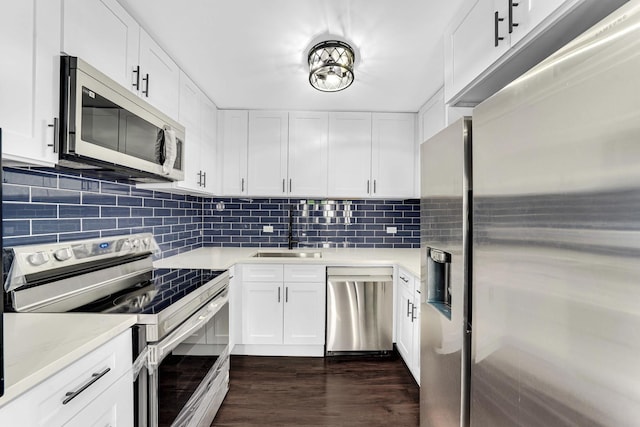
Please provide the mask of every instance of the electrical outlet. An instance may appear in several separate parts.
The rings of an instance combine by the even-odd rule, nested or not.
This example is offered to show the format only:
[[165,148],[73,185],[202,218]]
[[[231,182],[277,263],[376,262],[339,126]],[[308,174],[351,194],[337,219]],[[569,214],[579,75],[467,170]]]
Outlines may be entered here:
[[274,229],[273,226],[268,225],[264,225],[266,226],[263,226],[263,232],[266,233],[273,233]]
[[386,227],[386,233],[389,234],[396,234],[397,232],[397,227]]

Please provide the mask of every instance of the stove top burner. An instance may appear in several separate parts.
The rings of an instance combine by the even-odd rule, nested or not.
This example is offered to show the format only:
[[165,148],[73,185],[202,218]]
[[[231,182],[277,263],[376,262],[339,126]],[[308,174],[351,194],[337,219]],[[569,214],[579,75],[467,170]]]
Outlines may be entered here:
[[79,308],[73,311],[87,312],[157,314],[164,309],[210,281],[224,272],[226,270],[192,269],[155,269],[151,280],[140,283],[119,293],[110,295],[92,303]]

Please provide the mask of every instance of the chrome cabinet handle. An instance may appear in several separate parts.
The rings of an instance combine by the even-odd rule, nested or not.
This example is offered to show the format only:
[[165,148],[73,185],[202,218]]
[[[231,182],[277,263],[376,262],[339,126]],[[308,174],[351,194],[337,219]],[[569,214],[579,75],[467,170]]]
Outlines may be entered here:
[[415,304],[412,304],[411,317],[412,324],[417,318],[416,314],[416,308]]
[[367,194],[371,193],[370,192],[370,180],[367,180]]
[[374,179],[373,182],[373,192],[375,195],[377,191],[376,186],[377,188],[377,180]]
[[206,172],[202,172],[203,183],[202,184],[203,187],[206,187]]
[[412,304],[408,298],[407,303],[407,312],[406,316],[408,317],[412,315],[412,310],[411,306]]
[[133,72],[135,75],[135,81],[132,85],[134,89],[139,90],[140,88],[140,67],[139,65],[134,68]]
[[282,288],[278,287],[278,303],[282,302],[281,301],[281,289]]
[[147,83],[146,84],[144,91],[143,89],[142,92],[148,99],[149,95],[149,82],[150,78],[148,73],[144,75],[146,76],[144,77],[143,77],[142,81]]
[[83,385],[78,389],[74,391],[68,392],[64,395],[66,396],[62,403],[64,406],[88,388],[109,372],[112,369],[108,367],[104,371],[97,373],[93,373],[91,379]]
[[53,124],[48,124],[48,128],[49,127],[53,128],[53,142],[52,144],[48,144],[48,146],[53,148],[53,152],[56,153],[58,152],[59,142],[59,118],[54,118],[53,120]]
[[292,180],[290,177],[289,182],[289,192],[293,191],[292,190]]
[[500,41],[504,40],[504,37],[500,37],[499,34],[499,22],[505,21],[504,20],[504,18],[499,18],[499,14],[498,11],[495,11],[494,16],[494,45],[496,48],[499,44],[499,40]]
[[286,181],[283,177],[282,182],[282,193],[285,193],[286,192],[285,185],[285,181]]
[[408,279],[406,277],[402,276],[400,276],[400,279],[404,281],[406,283],[408,283]]
[[198,182],[197,184],[198,186],[202,186],[202,173],[200,170],[197,174],[198,178]]
[[245,183],[245,179],[243,177],[241,180],[241,192],[244,192]]
[[288,287],[285,287],[285,302],[289,303],[288,302]]
[[514,2],[513,0],[509,0],[509,13],[508,17],[509,21],[509,31],[510,35],[513,31],[513,28],[518,26],[519,24],[513,22],[513,8],[519,6],[519,3]]

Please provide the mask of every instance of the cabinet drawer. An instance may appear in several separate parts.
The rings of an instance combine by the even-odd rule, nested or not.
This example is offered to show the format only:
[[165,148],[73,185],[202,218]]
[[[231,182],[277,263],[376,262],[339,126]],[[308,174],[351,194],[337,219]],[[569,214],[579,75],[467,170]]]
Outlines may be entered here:
[[242,277],[243,281],[252,281],[279,282],[283,281],[283,264],[246,264],[242,266]]
[[284,265],[284,282],[325,282],[326,276],[326,267],[323,265]]
[[[20,398],[26,398],[31,400],[33,406],[39,413],[38,419],[41,426],[62,425],[77,414],[91,402],[103,393],[120,378],[127,378],[128,383],[132,384],[132,374],[130,370],[132,362],[131,331],[129,330],[122,334],[82,358],[45,381],[33,390],[33,397],[29,392]],[[62,403],[71,397],[66,393],[76,393],[75,397],[65,403]]]
[[413,294],[414,290],[414,276],[403,269],[399,267],[398,272],[398,285],[399,289],[405,288],[409,292]]
[[133,389],[132,379],[123,377],[112,385],[103,393],[98,398],[94,400],[68,422],[64,427],[101,427],[105,426],[114,427],[127,427],[133,425],[134,414]]

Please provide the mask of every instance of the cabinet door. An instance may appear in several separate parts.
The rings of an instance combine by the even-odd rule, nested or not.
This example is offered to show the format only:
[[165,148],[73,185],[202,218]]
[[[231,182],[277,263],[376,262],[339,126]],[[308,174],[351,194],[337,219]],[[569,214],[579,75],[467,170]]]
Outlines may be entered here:
[[169,116],[174,119],[178,118],[180,78],[180,70],[177,65],[169,56],[144,30],[140,29],[139,59],[140,71],[140,96]]
[[2,67],[0,67],[0,91],[2,98],[0,109],[1,125],[3,134],[2,149],[3,160],[14,160],[47,166],[56,164],[57,156],[53,151],[54,135],[54,118],[58,117],[59,83],[60,76],[59,63],[60,22],[61,5],[60,1],[34,0],[22,0],[16,2],[4,1],[0,6],[0,12],[5,18],[0,28],[0,48],[4,53]]
[[372,180],[371,197],[415,197],[415,179],[416,161],[418,154],[415,132],[415,114],[409,113],[373,113],[372,153]]
[[63,0],[63,7],[64,26],[63,31],[63,51],[68,54],[79,57],[128,89],[138,91],[133,87],[136,77],[133,71],[138,64],[139,42],[139,36],[140,28],[136,21],[124,10],[116,0]]
[[[445,101],[449,101],[476,77],[509,49],[508,21],[508,0],[472,0],[463,12],[445,34]],[[496,24],[498,36],[497,45],[496,47]],[[498,15],[498,23],[495,17],[496,11]]]
[[303,196],[323,197],[327,196],[327,166],[328,144],[328,113],[318,112],[291,112],[289,116],[289,149],[288,156],[289,194],[293,196]]
[[371,113],[329,113],[329,141],[328,164],[328,197],[368,197],[371,187]]
[[421,333],[420,312],[421,307],[420,280],[415,277],[415,287],[413,304],[413,329],[412,352],[411,358],[412,362],[410,369],[418,385],[420,385],[420,353],[421,349],[420,345]]
[[221,152],[220,160],[221,162],[220,167],[222,171],[222,194],[230,196],[241,195],[247,195],[247,146],[248,124],[248,112],[239,110],[220,110],[218,119],[219,145]]
[[202,93],[200,110],[201,114],[200,124],[201,129],[200,166],[202,173],[202,183],[201,187],[208,193],[213,194],[220,194],[221,190],[221,180],[218,175],[218,168],[215,167],[219,162],[218,158],[219,154],[217,148],[216,140],[217,130],[217,106]]
[[420,111],[419,114],[418,125],[419,123],[418,142],[421,144],[446,127],[446,116],[444,98],[444,92],[442,88],[432,97],[428,100]]
[[243,282],[242,309],[243,344],[282,344],[283,340],[283,304],[282,283],[260,282]]
[[412,321],[413,293],[407,288],[400,286],[398,289],[398,294],[396,312],[397,319],[396,344],[399,352],[407,365],[408,366],[412,365],[413,347],[413,325]]
[[[510,4],[514,4],[512,11],[513,26],[510,36],[510,41],[511,47],[515,45],[527,34],[540,24],[567,0],[515,0]],[[508,0],[504,0],[508,3]]]
[[286,183],[287,171],[288,119],[288,114],[283,112],[250,111],[249,116],[248,155],[248,194],[252,196],[283,196],[288,190],[288,183]]
[[201,146],[200,99],[202,95],[198,87],[182,72],[180,76],[179,117],[179,121],[185,128],[185,150],[184,154],[185,162],[185,178],[183,184],[188,188],[199,189],[201,182],[201,171],[200,167],[201,161],[200,144]]
[[325,286],[324,282],[311,283],[292,283],[288,282],[284,284],[285,290],[284,319],[284,344],[311,345],[323,345],[325,341]]

